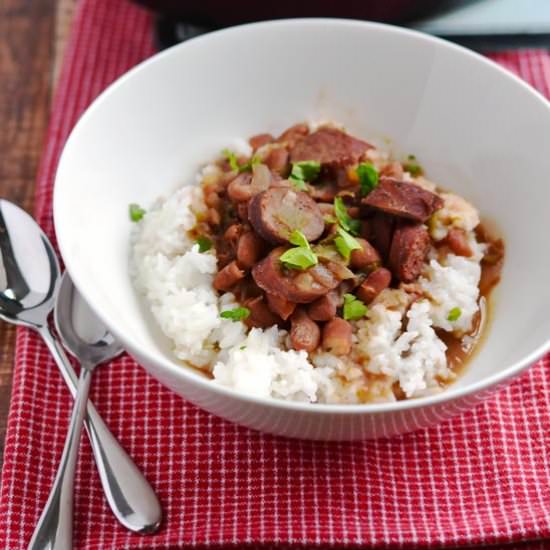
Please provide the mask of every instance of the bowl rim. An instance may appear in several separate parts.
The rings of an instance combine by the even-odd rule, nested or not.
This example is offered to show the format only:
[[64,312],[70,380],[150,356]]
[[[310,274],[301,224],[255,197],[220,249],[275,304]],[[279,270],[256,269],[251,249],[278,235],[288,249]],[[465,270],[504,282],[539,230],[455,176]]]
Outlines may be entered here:
[[[316,17],[270,20],[244,24],[210,32],[188,40],[159,52],[142,61],[119,77],[103,90],[84,111],[71,131],[61,153],[56,170],[53,194],[53,218],[59,248],[67,270],[79,290],[88,302],[87,292],[78,275],[78,271],[62,236],[58,229],[61,224],[59,175],[65,158],[70,152],[81,129],[97,108],[102,103],[122,85],[136,74],[162,59],[174,55],[181,49],[189,48],[234,34],[265,27],[310,27],[327,26],[381,31],[433,44],[437,47],[455,51],[477,62],[519,86],[536,101],[543,104],[550,114],[550,102],[539,92],[517,76],[491,60],[476,52],[438,37],[426,33],[389,24],[352,19]],[[187,367],[165,357],[152,358],[146,348],[142,348],[138,340],[120,333],[117,327],[113,327],[106,315],[90,302],[90,306],[126,349],[136,349],[136,355],[142,355],[161,368],[187,380],[189,384],[195,385],[222,398],[229,398],[268,408],[301,411],[318,414],[356,415],[403,411],[436,405],[462,398],[493,388],[518,375],[550,350],[550,337],[544,342],[520,360],[479,381],[454,389],[452,384],[440,393],[403,401],[359,404],[336,404],[290,401],[269,397],[260,397],[247,394],[235,389],[217,384]]]

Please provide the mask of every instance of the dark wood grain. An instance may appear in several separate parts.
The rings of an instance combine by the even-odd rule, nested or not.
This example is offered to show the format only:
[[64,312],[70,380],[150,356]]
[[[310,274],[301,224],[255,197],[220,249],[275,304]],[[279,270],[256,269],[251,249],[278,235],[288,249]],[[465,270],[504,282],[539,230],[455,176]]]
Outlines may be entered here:
[[[49,112],[55,51],[55,29],[57,2],[50,0],[1,0],[0,5],[0,196],[16,203],[27,210],[32,211],[34,183],[48,119]],[[5,433],[11,388],[15,328],[1,322],[0,327],[0,469],[2,464]]]

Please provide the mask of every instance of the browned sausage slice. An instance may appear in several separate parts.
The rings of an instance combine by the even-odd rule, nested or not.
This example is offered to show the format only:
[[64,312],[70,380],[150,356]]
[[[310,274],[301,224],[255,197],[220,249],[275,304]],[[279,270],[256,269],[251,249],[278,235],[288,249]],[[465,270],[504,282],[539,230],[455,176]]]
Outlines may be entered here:
[[322,263],[303,271],[294,270],[285,268],[279,258],[288,249],[284,247],[277,247],[252,269],[252,275],[257,285],[267,293],[274,294],[289,301],[297,303],[309,303],[337,287],[341,280],[337,275]]
[[395,219],[383,213],[375,213],[373,216],[365,220],[361,224],[361,235],[371,243],[375,247],[382,257],[383,259],[387,259],[390,249],[393,233],[395,223]]
[[266,293],[267,302],[270,309],[276,314],[280,316],[283,320],[287,320],[292,314],[296,308],[296,303],[290,301],[282,297],[272,294]]
[[291,317],[290,341],[291,339],[292,347],[296,350],[304,350],[308,352],[314,351],[319,345],[321,335],[319,327],[314,321],[310,319],[303,309],[298,308]]
[[353,269],[360,270],[364,269],[373,264],[381,261],[380,255],[372,245],[367,240],[360,238],[356,238],[357,242],[361,245],[361,249],[352,250],[350,258],[350,265]]
[[265,239],[274,244],[279,244],[287,242],[293,230],[298,230],[302,232],[308,241],[313,241],[320,237],[324,229],[324,223],[323,216],[316,202],[306,193],[283,187],[273,187],[254,196],[249,203],[248,210],[249,219],[255,230]]
[[341,318],[337,317],[327,323],[323,328],[322,347],[327,351],[336,355],[347,355],[350,353],[352,345],[352,328],[350,323]]
[[407,224],[398,226],[394,232],[389,258],[389,265],[394,275],[401,281],[407,283],[412,282],[417,279],[421,272],[430,246],[430,237],[426,228],[421,225],[413,225]]
[[245,277],[245,272],[239,268],[236,261],[232,261],[216,274],[213,283],[214,289],[222,291],[227,291],[239,281]]
[[381,267],[370,273],[364,282],[359,287],[356,292],[357,297],[366,304],[370,303],[379,293],[390,285],[392,277],[391,273],[388,269]]
[[424,222],[437,210],[443,206],[443,199],[437,195],[426,190],[416,185],[391,178],[382,177],[377,187],[362,199],[362,204],[378,209],[390,214],[418,222]]
[[324,165],[339,166],[356,163],[368,149],[373,147],[368,143],[353,137],[340,130],[333,128],[325,127],[318,130],[301,140],[297,141],[291,150],[291,162],[314,160]]
[[319,298],[307,306],[307,312],[309,317],[315,321],[328,321],[334,318],[337,312],[337,308],[340,304],[340,297],[336,291],[332,291],[327,294]]

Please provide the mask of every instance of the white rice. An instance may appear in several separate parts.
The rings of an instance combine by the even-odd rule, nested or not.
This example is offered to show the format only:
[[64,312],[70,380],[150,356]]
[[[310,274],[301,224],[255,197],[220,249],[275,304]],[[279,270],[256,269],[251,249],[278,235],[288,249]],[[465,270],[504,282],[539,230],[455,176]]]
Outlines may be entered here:
[[[476,209],[456,195],[444,194],[445,208],[431,229],[440,239],[445,236],[450,226],[459,226],[467,231],[474,254],[470,259],[449,254],[441,264],[433,253],[418,283],[425,296],[411,305],[411,297],[403,290],[384,290],[369,309],[368,317],[354,323],[354,347],[350,357],[337,357],[324,352],[310,354],[285,349],[287,333],[274,327],[264,330],[254,328],[250,330],[242,323],[220,318],[220,312],[236,306],[234,295],[227,293],[219,297],[211,285],[217,269],[215,252],[199,253],[198,247],[185,235],[196,223],[196,215],[206,210],[199,186],[186,186],[166,199],[157,201],[137,225],[133,238],[131,270],[136,288],[145,298],[162,331],[171,339],[175,356],[182,361],[211,372],[215,382],[253,396],[311,402],[348,403],[395,400],[392,385],[398,383],[408,398],[440,390],[440,384],[453,378],[445,356],[446,346],[434,331],[435,327],[461,334],[468,332],[478,309],[478,287],[483,247],[478,244],[472,231],[479,220]],[[461,314],[454,322],[447,319],[452,308],[460,308]],[[217,168],[207,167],[198,179],[215,175]]]

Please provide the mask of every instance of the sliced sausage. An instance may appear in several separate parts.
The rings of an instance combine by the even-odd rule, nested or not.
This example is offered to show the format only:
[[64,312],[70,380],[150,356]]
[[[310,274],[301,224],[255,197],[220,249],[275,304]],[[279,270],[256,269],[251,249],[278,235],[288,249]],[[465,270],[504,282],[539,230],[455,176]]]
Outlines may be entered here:
[[337,166],[342,166],[356,163],[372,145],[353,137],[340,130],[333,128],[326,127],[319,129],[296,143],[291,150],[291,161],[294,162],[314,160],[324,165]]
[[381,267],[369,274],[364,282],[359,287],[356,292],[357,297],[366,304],[370,303],[383,290],[389,287],[391,282],[392,276],[391,272],[387,268]]
[[296,303],[290,301],[285,298],[278,296],[274,294],[266,293],[267,304],[272,311],[286,321],[292,314],[296,308]]
[[306,193],[283,187],[273,187],[254,196],[250,201],[248,209],[248,217],[255,230],[265,239],[274,244],[279,244],[287,242],[293,230],[300,230],[308,241],[313,241],[320,237],[324,229],[324,223],[323,216],[316,202]]
[[367,219],[362,221],[361,226],[361,235],[372,244],[381,255],[383,259],[387,259],[390,249],[395,223],[395,219],[387,215],[380,213],[376,213]]
[[265,248],[265,243],[255,232],[250,231],[245,233],[239,238],[236,252],[238,261],[241,267],[249,269],[252,268],[262,256]]
[[279,174],[284,176],[288,175],[289,161],[289,154],[287,150],[283,147],[272,148],[271,150],[263,162],[269,167],[269,169]]
[[274,141],[274,137],[270,134],[266,133],[262,133],[251,137],[248,141],[254,152],[262,146]]
[[321,333],[318,325],[312,320],[309,317],[302,308],[298,308],[290,318],[291,323],[290,336],[292,347],[296,350],[304,350],[308,352],[312,352],[318,347],[321,337]]
[[309,134],[309,126],[303,123],[299,123],[290,127],[281,134],[277,140],[277,142],[286,144],[290,147],[293,147],[295,143],[303,138]]
[[437,195],[416,185],[391,178],[384,177],[380,179],[378,186],[362,199],[362,204],[381,210],[389,214],[419,222],[424,222],[437,210],[443,206],[443,199]]
[[339,317],[336,317],[324,325],[322,336],[322,343],[323,349],[335,355],[347,355],[350,353],[352,345],[352,328],[350,323]]
[[322,262],[304,271],[294,270],[285,268],[279,258],[288,249],[284,247],[279,247],[272,250],[270,254],[252,268],[252,275],[257,285],[266,292],[296,303],[309,303],[322,296],[338,286],[341,279]]
[[332,291],[327,294],[319,298],[307,306],[307,312],[309,317],[315,321],[328,321],[334,318],[337,312],[337,308],[340,304],[340,297],[336,291]]
[[[324,217],[328,217],[335,218],[334,206],[333,203],[321,202],[319,202],[318,205],[319,208]],[[333,223],[336,223],[336,219],[335,222]]]
[[214,289],[221,291],[226,291],[230,289],[239,281],[245,277],[245,272],[239,268],[236,261],[232,261],[216,274],[213,283]]
[[374,247],[366,240],[362,238],[356,238],[357,242],[361,245],[361,249],[352,250],[350,257],[350,266],[354,269],[361,270],[365,269],[373,264],[381,261],[380,255]]
[[466,234],[462,229],[457,228],[453,228],[448,231],[447,236],[445,240],[451,250],[455,255],[467,257],[471,257],[473,253],[468,241]]
[[245,301],[243,305],[250,310],[250,315],[244,322],[249,326],[260,328],[268,328],[272,326],[277,325],[281,322],[281,319],[270,310],[263,296],[261,295]]
[[419,225],[404,224],[399,226],[395,229],[390,250],[389,261],[390,268],[396,278],[405,283],[412,282],[417,279],[421,272],[430,246],[430,236],[425,226]]

